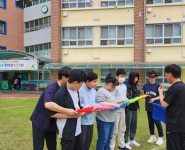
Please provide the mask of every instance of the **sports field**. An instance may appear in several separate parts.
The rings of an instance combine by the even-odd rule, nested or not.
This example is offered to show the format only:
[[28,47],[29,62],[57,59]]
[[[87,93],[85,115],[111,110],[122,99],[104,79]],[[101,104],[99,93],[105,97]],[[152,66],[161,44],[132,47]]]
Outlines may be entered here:
[[[0,98],[0,150],[29,150],[33,149],[32,144],[32,129],[31,122],[29,119],[33,111],[38,100],[38,98]],[[142,146],[138,147],[132,147],[133,150],[165,150],[165,142],[162,146],[158,146],[154,143],[150,144],[146,142],[150,136],[148,126],[148,122],[146,113],[144,107],[144,100],[142,100],[138,103],[140,103],[140,110],[138,110],[138,127],[136,137],[136,141]],[[96,124],[95,123],[94,129],[94,133],[93,140],[91,146],[91,150],[96,150],[97,132]],[[61,150],[60,144],[60,140],[59,137],[57,143],[58,145],[57,150]],[[166,132],[165,128],[165,124],[163,124],[164,133]],[[157,137],[158,137],[156,128],[155,131]],[[117,150],[117,145],[115,149],[116,150]],[[164,138],[164,142],[165,140],[165,136]]]

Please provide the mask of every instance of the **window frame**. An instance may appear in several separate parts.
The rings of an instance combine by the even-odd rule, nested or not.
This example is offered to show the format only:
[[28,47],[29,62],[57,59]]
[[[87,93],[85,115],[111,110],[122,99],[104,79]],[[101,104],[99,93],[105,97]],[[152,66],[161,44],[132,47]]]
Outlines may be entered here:
[[[17,1],[15,0],[15,6],[19,8],[23,9],[25,9],[19,6],[17,6]],[[24,5],[23,6],[24,8]],[[33,6],[33,5],[32,4],[32,6]]]
[[[132,25],[127,25],[123,26],[101,26],[100,29],[100,46],[120,46],[129,45],[133,46],[134,45],[134,26]],[[109,38],[109,28],[112,27],[116,27],[116,38]],[[124,31],[125,30],[124,32],[125,34],[124,38],[118,38],[118,27],[124,27]],[[103,27],[108,27],[108,38],[101,38],[102,36],[102,32],[101,32]],[[131,28],[132,26],[132,28],[133,36],[132,34],[133,37],[126,37],[126,28],[130,26]],[[118,40],[124,40],[124,44],[122,45],[118,45]],[[109,44],[109,40],[116,40],[116,44]],[[132,40],[133,42],[133,44],[126,44],[126,40]],[[101,41],[104,41],[107,40],[107,45],[101,45]]]
[[0,8],[5,9],[6,9],[6,0],[4,0],[4,7],[1,7],[0,5]]
[[162,83],[157,82],[160,84],[164,86],[170,86],[170,84],[169,83],[165,83],[165,79],[166,79],[165,75],[164,68],[145,68],[145,75],[146,75],[145,78],[145,84],[148,82],[147,79],[148,81],[147,72],[146,70],[149,69],[152,71],[153,70],[158,69],[162,69],[162,76],[158,76],[157,79],[162,79]]
[[[36,55],[46,55],[51,54],[51,50],[50,46],[51,42],[47,42],[49,43],[43,43],[35,45],[33,45],[28,46],[24,47],[24,51],[28,53],[30,53]],[[30,46],[31,48],[33,46],[34,48],[34,51],[33,52],[30,52]],[[48,48],[49,49],[44,49],[44,44],[47,44]],[[40,49],[40,45],[42,45],[43,49],[41,51]],[[29,49],[29,52],[26,51],[26,47],[27,48]],[[35,47],[38,46],[38,51],[35,51],[37,49]]]
[[174,0],[172,0],[172,3],[165,3],[165,0],[162,0],[162,3],[155,3],[155,0],[153,0],[153,3],[152,4],[148,4],[146,0],[146,5],[150,5],[159,4],[178,4],[183,3],[182,0],[180,1],[182,2],[174,2]]
[[2,34],[6,35],[7,34],[6,27],[6,21],[0,20],[0,22],[3,22],[4,24],[4,32],[0,32],[0,34]]
[[[47,16],[49,17],[40,18],[35,20],[27,21],[29,22],[24,22],[24,33],[31,32],[43,29],[51,28],[51,25],[50,20],[51,16]],[[47,19],[48,21],[48,23],[46,24],[44,24],[44,19]],[[34,22],[34,26],[32,27],[30,27],[30,24],[32,22]],[[40,25],[40,21],[42,18],[43,24],[44,25]],[[28,23],[29,24],[29,28],[26,28],[26,23]],[[38,26],[35,25],[35,21],[38,21]]]
[[[86,8],[90,8],[94,7],[94,3],[91,5],[90,2],[89,0],[89,2],[85,0],[83,1],[80,0],[82,2],[79,2],[79,0],[75,0],[73,1],[68,0],[68,2],[65,2],[62,0],[62,9],[77,9]],[[78,7],[78,3],[84,3],[85,3],[85,7]],[[69,4],[69,7],[67,8],[63,8],[63,4]],[[76,7],[70,7],[71,2],[72,4],[76,4]],[[89,3],[91,6],[92,7],[87,7],[86,4],[87,3]],[[93,1],[92,0],[92,2],[93,2]]]
[[[133,1],[133,5],[126,5],[126,1],[127,1],[129,0],[125,0],[125,5],[119,6],[118,3],[118,2],[122,0],[100,0],[100,7],[114,7],[114,6],[123,7],[134,6],[134,0],[131,1]],[[109,2],[111,1],[112,2],[116,2],[116,5],[112,6],[109,6]],[[102,6],[103,1],[104,2],[108,2],[108,6]]]
[[[106,76],[102,76],[102,69],[108,69],[108,73],[106,74],[110,73],[109,70],[112,69],[116,69],[115,71],[117,71],[117,69],[120,69],[120,68],[102,68],[100,70],[100,85],[105,84],[105,82],[101,82],[103,81],[101,80],[106,78]],[[125,81],[128,80],[129,74],[126,74]],[[134,68],[121,68],[123,69],[125,69],[125,71],[128,69],[132,69],[133,72],[134,70]],[[115,73],[116,73],[116,72],[115,72]]]
[[4,48],[4,50],[7,50],[7,47],[5,46],[0,46],[0,48]]
[[[146,27],[147,28],[147,26],[153,26],[154,30],[153,31],[153,37],[147,37],[147,29],[146,31],[146,45],[160,45],[175,44],[182,44],[182,34],[183,34],[182,30],[183,30],[182,26],[180,26],[181,28],[181,36],[174,36],[173,34],[175,24],[176,25],[180,25],[180,23],[174,23],[170,24],[164,23],[160,23],[162,24],[147,24]],[[156,26],[158,25],[162,25],[162,36],[160,37],[155,37],[155,26]],[[172,36],[165,37],[165,25],[172,25]],[[181,42],[177,43],[173,42],[173,39],[181,39]],[[147,40],[154,40],[153,44],[147,44]],[[156,43],[155,40],[158,39],[162,39],[162,43]],[[171,39],[171,43],[165,43],[165,39]]]
[[[63,46],[63,42],[69,42],[69,45],[64,45],[65,46],[67,47],[72,46],[81,46],[85,47],[86,45],[86,47],[89,46],[93,46],[94,38],[93,39],[94,28],[90,26],[91,27],[63,27],[62,30],[62,46]],[[78,39],[78,32],[79,28],[84,28],[85,30],[84,35],[85,33],[85,38],[83,39]],[[70,39],[70,30],[71,28],[75,28],[76,30],[76,38],[74,39]],[[92,38],[88,38],[87,40],[86,35],[86,30],[87,28],[91,28],[92,30]],[[63,30],[64,28],[69,30],[69,37],[68,35],[69,38],[68,39],[64,39],[63,36]],[[78,45],[79,40],[80,41],[85,41],[85,45]],[[86,42],[87,41],[92,41],[92,45],[87,45]],[[76,42],[76,45],[70,45],[70,41],[71,42],[74,41]]]

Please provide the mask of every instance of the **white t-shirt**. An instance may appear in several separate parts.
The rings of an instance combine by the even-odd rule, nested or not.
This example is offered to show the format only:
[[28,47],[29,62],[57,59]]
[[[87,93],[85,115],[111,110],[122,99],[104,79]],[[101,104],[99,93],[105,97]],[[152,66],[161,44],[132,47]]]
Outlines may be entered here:
[[[72,98],[74,105],[76,109],[80,109],[79,104],[79,100],[77,91],[73,90],[69,90],[68,88],[68,90]],[[77,120],[76,131],[75,136],[79,135],[81,132],[81,117],[78,117]]]
[[17,84],[19,80],[17,79],[15,79],[14,84]]

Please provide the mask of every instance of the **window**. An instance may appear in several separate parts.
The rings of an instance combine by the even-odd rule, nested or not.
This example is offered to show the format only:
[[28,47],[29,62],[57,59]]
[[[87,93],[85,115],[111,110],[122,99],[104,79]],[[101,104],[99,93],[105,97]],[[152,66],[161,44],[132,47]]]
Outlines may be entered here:
[[22,1],[18,0],[15,0],[15,4],[17,8],[18,7],[22,9],[24,9],[24,2],[21,0]]
[[[40,70],[39,73],[39,80],[43,81],[48,80],[46,81],[50,80],[50,71],[42,70]],[[33,81],[38,80],[38,72],[36,71],[31,71],[30,74],[30,80],[32,80]]]
[[132,44],[133,46],[133,35],[134,31],[133,30],[133,26],[111,26],[107,27],[101,27],[101,45],[123,45]]
[[68,8],[79,8],[92,7],[93,5],[93,0],[62,0],[62,7],[63,9]]
[[2,80],[8,80],[8,72],[2,72]]
[[147,25],[146,28],[146,44],[166,44],[181,43],[182,39],[182,35],[181,34],[182,30],[180,24],[157,24],[155,25]]
[[134,0],[101,0],[101,7],[114,6],[121,6],[134,5]]
[[50,80],[50,71],[44,71],[44,80]]
[[80,69],[86,73],[91,72],[93,72],[93,69]]
[[29,22],[25,22],[25,33],[34,31],[42,29],[45,29],[51,27],[51,16],[50,16],[48,17],[47,17],[35,20]]
[[[116,74],[117,68],[113,69],[101,69],[100,74],[100,79],[101,83],[100,81],[101,84],[105,84],[105,79],[107,74],[110,73],[114,76],[116,77]],[[126,74],[126,78],[127,80],[130,73],[131,72],[133,72],[135,70],[131,68],[129,69],[130,68],[126,69],[125,68]]]
[[92,47],[93,43],[93,38],[92,31],[92,27],[81,27],[77,28],[63,28],[63,36],[62,45],[65,46],[86,46],[91,45]]
[[176,3],[180,2],[181,4],[182,0],[147,0],[147,4],[153,4],[166,3]]
[[6,47],[4,46],[0,46],[0,50],[6,50]]
[[0,8],[6,9],[6,0],[0,0]]
[[0,34],[5,34],[6,36],[6,22],[1,20],[0,21]]
[[148,71],[150,71],[154,70],[158,72],[159,74],[159,75],[156,80],[156,82],[157,82],[163,85],[169,85],[169,84],[166,79],[165,77],[165,73],[163,68],[153,68],[149,69],[145,69],[146,78],[145,82],[147,83],[148,81],[149,83],[147,75]]
[[28,80],[28,73],[22,73],[21,75],[21,79],[24,80]]
[[42,44],[29,46],[25,47],[25,52],[30,53],[34,53],[40,55],[44,55],[52,53],[51,52],[51,43],[44,43]]

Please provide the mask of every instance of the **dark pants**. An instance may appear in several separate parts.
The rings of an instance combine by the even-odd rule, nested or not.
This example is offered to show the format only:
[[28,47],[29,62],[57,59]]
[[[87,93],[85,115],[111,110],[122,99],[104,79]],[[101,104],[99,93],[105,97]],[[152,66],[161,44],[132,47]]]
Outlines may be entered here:
[[110,150],[110,145],[111,141],[114,131],[115,122],[105,122],[100,120],[96,118],[97,123],[98,137],[96,148],[96,150]]
[[168,132],[166,134],[166,140],[167,140],[166,144],[167,150],[185,150],[185,133]]
[[33,125],[32,124],[33,136],[33,150],[43,150],[44,144],[44,138],[46,141],[47,149],[50,150],[56,150],[56,144],[57,146],[56,139],[56,132],[51,132],[45,131]]
[[14,84],[14,89],[18,88],[17,87],[17,84]]
[[82,132],[80,136],[80,150],[89,150],[92,140],[93,134],[93,125],[81,125]]
[[152,117],[152,112],[147,112],[149,126],[150,134],[153,135],[154,135],[154,122],[157,127],[159,135],[159,137],[163,137],[164,136],[163,131],[163,129],[160,121],[158,120],[154,120]]
[[71,140],[69,140],[61,139],[61,144],[62,150],[80,150],[80,135],[78,135],[78,137],[77,135],[73,141]]
[[125,112],[126,114],[126,118],[125,116],[126,120],[126,129],[124,139],[125,137],[125,143],[128,143],[128,139],[130,134],[130,140],[134,140],[137,128],[137,110],[129,110]]

